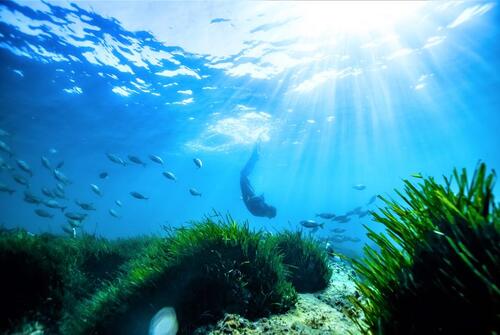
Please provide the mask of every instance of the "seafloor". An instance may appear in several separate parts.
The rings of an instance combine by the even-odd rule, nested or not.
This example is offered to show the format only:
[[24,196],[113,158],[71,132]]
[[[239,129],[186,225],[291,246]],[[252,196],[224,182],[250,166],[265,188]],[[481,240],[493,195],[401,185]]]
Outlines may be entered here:
[[348,298],[353,296],[359,297],[353,279],[354,273],[349,264],[337,257],[333,257],[330,264],[333,271],[328,287],[324,290],[315,293],[299,294],[296,306],[284,314],[278,314],[252,321],[235,314],[228,314],[215,325],[210,325],[198,328],[193,334],[197,335],[208,334],[212,335],[231,334],[265,334],[273,335],[284,334],[343,334],[360,334],[359,329],[348,316],[354,313],[360,317],[360,311],[356,310]]

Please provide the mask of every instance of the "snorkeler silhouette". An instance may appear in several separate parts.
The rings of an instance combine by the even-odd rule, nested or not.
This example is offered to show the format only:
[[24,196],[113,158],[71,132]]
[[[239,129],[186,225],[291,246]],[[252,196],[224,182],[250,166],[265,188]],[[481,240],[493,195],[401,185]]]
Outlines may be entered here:
[[256,163],[259,159],[260,141],[255,145],[252,154],[244,167],[240,173],[240,186],[242,194],[242,198],[248,210],[255,216],[273,218],[276,216],[276,208],[266,203],[263,194],[257,197],[253,188],[248,178],[254,168]]

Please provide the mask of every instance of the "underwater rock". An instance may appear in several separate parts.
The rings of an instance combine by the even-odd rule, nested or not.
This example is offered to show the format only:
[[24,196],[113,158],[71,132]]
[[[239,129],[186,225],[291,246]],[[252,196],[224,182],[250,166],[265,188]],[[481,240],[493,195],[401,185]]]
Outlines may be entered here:
[[189,227],[177,230],[164,240],[149,246],[144,254],[133,261],[127,266],[128,270],[114,282],[110,282],[93,296],[79,305],[74,314],[62,326],[61,332],[71,334],[135,334],[147,332],[149,321],[158,310],[164,306],[172,306],[176,311],[179,322],[180,333],[190,333],[198,326],[219,320],[225,312],[237,313],[250,318],[265,316],[285,311],[292,307],[296,300],[296,293],[292,286],[286,279],[286,269],[274,244],[265,239],[262,234],[250,231],[247,225],[240,225],[231,219],[215,221],[208,218]]
[[269,237],[270,240],[283,255],[283,262],[288,266],[289,270],[288,278],[298,292],[314,292],[326,288],[328,284],[332,274],[331,270],[328,265],[328,261],[329,257],[325,249],[321,247],[319,242],[311,238],[303,236],[301,232],[294,232],[286,231]]
[[214,324],[201,327],[195,330],[193,335],[224,335],[228,334],[241,335],[258,335],[262,334],[277,335],[287,334],[296,335],[320,335],[327,334],[340,335],[351,334],[356,335],[361,333],[349,316],[353,314],[359,315],[360,311],[356,309],[350,301],[351,296],[359,296],[351,275],[352,269],[346,262],[332,259],[329,265],[334,273],[327,288],[323,291],[313,294],[298,294],[297,304],[290,310],[284,313],[254,320],[250,320],[236,314],[226,314],[223,319]]

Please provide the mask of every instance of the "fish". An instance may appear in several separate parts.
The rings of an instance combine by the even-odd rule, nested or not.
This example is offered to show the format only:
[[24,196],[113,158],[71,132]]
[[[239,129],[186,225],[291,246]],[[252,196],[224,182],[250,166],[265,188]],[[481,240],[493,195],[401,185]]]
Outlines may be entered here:
[[26,190],[24,193],[24,198],[23,200],[28,203],[35,204],[37,205],[42,203],[43,201],[42,199],[36,196],[32,193],[31,192]]
[[65,199],[65,194],[63,190],[62,192],[59,188],[55,188],[57,189],[54,189],[52,193],[53,193],[54,196],[60,199]]
[[0,158],[0,169],[5,170],[11,170],[13,169],[1,156]]
[[360,218],[364,217],[370,213],[370,211],[366,210],[364,211],[362,211],[358,213],[358,218]]
[[366,189],[366,185],[362,184],[357,184],[352,187],[357,190],[362,190]]
[[317,216],[315,217],[319,217],[325,219],[332,219],[336,217],[337,216],[333,213],[320,213],[315,215]]
[[50,154],[56,154],[58,152],[57,149],[54,148],[50,148],[49,151]]
[[108,153],[106,153],[106,155],[111,162],[125,166],[126,166],[126,162],[121,158],[114,154]]
[[4,184],[0,183],[0,192],[9,193],[11,196],[15,191],[15,190],[11,188]]
[[67,212],[65,214],[66,218],[77,221],[81,222],[82,221],[86,218],[88,214],[83,213]]
[[122,202],[119,200],[115,200],[115,204],[120,207],[122,207]]
[[322,228],[324,227],[324,223],[321,223],[321,224],[313,220],[303,220],[299,222],[301,225],[307,228],[316,228],[320,227]]
[[167,171],[162,173],[164,174],[163,175],[168,179],[175,181],[177,180],[175,175],[171,172]]
[[41,160],[42,166],[44,166],[46,169],[51,170],[52,170],[52,168],[50,162],[48,158],[44,156],[41,156]]
[[18,183],[24,186],[29,186],[29,184],[27,180],[22,176],[17,174],[16,174],[11,177]]
[[64,232],[71,236],[71,237],[76,238],[76,228],[72,227],[67,227],[69,226],[62,225],[61,227]]
[[354,208],[353,210],[349,211],[345,214],[346,216],[350,216],[354,214],[358,214],[361,210],[362,208],[358,206],[359,207]]
[[352,242],[360,242],[360,239],[356,237],[346,237],[346,240],[348,240]]
[[202,194],[202,193],[193,188],[190,188],[189,191],[192,196],[200,196],[201,198]]
[[117,212],[113,209],[109,209],[109,214],[114,217],[116,218],[120,218],[120,217]]
[[62,192],[64,192],[64,185],[59,183],[57,183],[56,186],[56,188]]
[[69,219],[68,217],[67,221],[69,225],[73,228],[80,228],[82,226],[82,222],[77,220]]
[[4,142],[0,140],[0,151],[2,151],[8,154],[10,157],[13,156],[13,153],[11,148]]
[[157,312],[153,317],[150,322],[148,334],[151,335],[176,335],[178,331],[178,323],[175,310],[173,307],[164,307]]
[[202,159],[196,158],[194,158],[193,161],[195,165],[199,168],[202,168],[203,164],[201,160]]
[[33,176],[33,173],[31,169],[27,163],[23,160],[18,159],[17,161],[16,159],[16,163],[21,170],[27,173],[31,176]]
[[375,195],[371,197],[367,203],[367,205],[370,205],[374,203],[377,199],[377,195]]
[[96,209],[92,203],[89,203],[81,202],[77,200],[75,200],[75,202],[81,209],[89,211],[93,210],[97,210]]
[[0,136],[3,137],[7,137],[11,136],[11,134],[3,129],[1,127],[0,129]]
[[53,174],[56,179],[57,180],[65,185],[67,185],[71,183],[71,182],[62,172],[57,169],[54,169],[53,172]]
[[346,229],[340,228],[335,228],[331,230],[332,232],[337,233],[342,233],[346,231]]
[[342,216],[338,216],[333,219],[335,221],[343,223],[350,221],[350,220],[347,215],[340,215]]
[[39,216],[45,218],[53,218],[54,215],[42,209],[36,209],[34,212]]
[[146,197],[140,193],[138,192],[133,191],[129,193],[131,194],[130,195],[135,198],[137,199],[146,200],[150,198]]
[[64,161],[62,161],[58,163],[56,167],[56,169],[59,169],[63,167],[64,165]]
[[55,197],[52,191],[45,187],[44,186],[41,190],[44,195],[50,198],[55,198]]
[[99,196],[102,196],[102,193],[100,189],[97,185],[93,184],[90,184],[90,186],[93,192]]
[[99,178],[104,179],[108,177],[108,173],[106,172],[102,172],[99,174]]
[[139,158],[139,157],[131,155],[128,155],[128,159],[132,162],[136,164],[141,165],[144,167],[147,165]]
[[149,155],[150,160],[156,163],[163,165],[164,163],[161,157],[160,157],[156,155]]
[[57,209],[61,209],[62,212],[64,212],[67,207],[65,206],[60,205],[56,200],[49,200],[45,202],[44,203],[47,207]]

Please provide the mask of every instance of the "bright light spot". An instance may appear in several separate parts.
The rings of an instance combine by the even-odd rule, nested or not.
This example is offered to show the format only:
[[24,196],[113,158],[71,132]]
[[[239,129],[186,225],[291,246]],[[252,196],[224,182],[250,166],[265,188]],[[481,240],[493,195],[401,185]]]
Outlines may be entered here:
[[297,24],[297,29],[306,35],[334,35],[339,32],[372,32],[375,30],[390,30],[394,25],[403,20],[407,20],[411,16],[416,16],[418,9],[425,3],[417,1],[342,1],[327,2],[309,1],[307,2],[301,2],[296,5],[296,14],[301,17]]
[[191,141],[186,144],[189,149],[196,151],[227,151],[239,146],[253,144],[259,139],[266,141],[270,141],[269,133],[271,129],[271,117],[268,113],[253,111],[240,112],[236,117],[229,117],[220,119],[209,125],[205,131],[198,138]]

